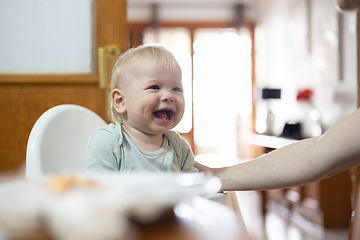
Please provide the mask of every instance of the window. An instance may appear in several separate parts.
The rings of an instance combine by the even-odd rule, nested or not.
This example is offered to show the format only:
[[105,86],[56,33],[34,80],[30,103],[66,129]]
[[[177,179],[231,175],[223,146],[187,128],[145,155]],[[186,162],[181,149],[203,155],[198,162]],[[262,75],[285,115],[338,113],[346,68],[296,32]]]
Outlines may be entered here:
[[205,148],[207,152],[211,149],[215,152],[224,154],[231,153],[236,154],[238,114],[249,116],[252,110],[251,81],[251,39],[244,33],[239,34],[235,29],[197,29],[194,34],[194,137],[195,145],[200,148]]

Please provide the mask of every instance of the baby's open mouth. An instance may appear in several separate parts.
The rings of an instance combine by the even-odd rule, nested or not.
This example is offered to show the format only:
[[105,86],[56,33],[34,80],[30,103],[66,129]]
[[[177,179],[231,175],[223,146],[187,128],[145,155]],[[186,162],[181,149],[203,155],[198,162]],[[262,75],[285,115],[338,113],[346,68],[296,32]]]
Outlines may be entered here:
[[172,117],[170,116],[174,113],[170,110],[162,110],[154,112],[154,115],[158,118],[166,120],[168,120]]

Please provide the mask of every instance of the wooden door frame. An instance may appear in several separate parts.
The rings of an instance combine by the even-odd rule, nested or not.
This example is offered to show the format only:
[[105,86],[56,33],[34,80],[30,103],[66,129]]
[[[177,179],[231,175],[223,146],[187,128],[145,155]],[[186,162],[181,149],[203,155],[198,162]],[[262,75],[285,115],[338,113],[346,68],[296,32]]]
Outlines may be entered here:
[[108,44],[118,44],[124,52],[128,47],[128,32],[126,16],[126,0],[93,0],[93,12],[92,16],[93,34],[93,45],[94,47],[92,56],[93,66],[92,73],[88,74],[0,74],[0,130],[2,134],[0,137],[0,175],[9,171],[13,171],[18,169],[22,172],[26,157],[26,149],[27,141],[33,125],[41,114],[48,109],[56,105],[63,104],[75,104],[83,106],[95,112],[104,119],[106,118],[107,101],[108,97],[105,90],[100,89],[98,83],[99,81],[97,72],[97,49]]

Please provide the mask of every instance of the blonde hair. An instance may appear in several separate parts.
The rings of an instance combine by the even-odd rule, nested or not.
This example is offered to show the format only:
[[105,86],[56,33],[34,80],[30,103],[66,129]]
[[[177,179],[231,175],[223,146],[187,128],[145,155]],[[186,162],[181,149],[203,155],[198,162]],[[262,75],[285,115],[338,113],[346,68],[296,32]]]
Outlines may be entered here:
[[[179,65],[174,56],[170,51],[163,47],[159,45],[141,45],[138,47],[129,49],[121,55],[115,64],[112,72],[111,83],[111,94],[114,89],[120,89],[121,85],[126,79],[127,76],[132,69],[130,66],[136,62],[143,59],[147,59],[151,60],[153,65],[157,64],[159,60],[167,70],[173,70],[180,66]],[[121,115],[116,111],[113,105],[112,100],[110,100],[111,104],[111,111],[114,122],[121,123],[122,121]]]

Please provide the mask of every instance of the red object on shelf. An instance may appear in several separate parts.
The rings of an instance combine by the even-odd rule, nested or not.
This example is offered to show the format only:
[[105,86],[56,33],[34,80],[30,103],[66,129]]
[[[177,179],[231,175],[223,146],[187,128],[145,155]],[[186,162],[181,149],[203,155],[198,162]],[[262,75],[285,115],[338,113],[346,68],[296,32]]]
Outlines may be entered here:
[[297,97],[297,101],[310,101],[312,94],[313,96],[313,91],[310,89],[302,89],[300,90],[299,91]]

